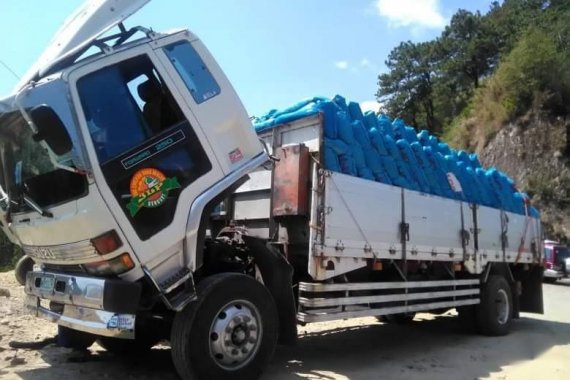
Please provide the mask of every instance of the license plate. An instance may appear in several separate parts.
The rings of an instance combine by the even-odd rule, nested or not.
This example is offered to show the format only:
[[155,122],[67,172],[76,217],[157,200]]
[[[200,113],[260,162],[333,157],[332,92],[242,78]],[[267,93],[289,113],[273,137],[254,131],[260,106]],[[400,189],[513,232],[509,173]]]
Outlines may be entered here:
[[40,286],[40,290],[43,291],[52,291],[54,287],[55,282],[55,278],[53,277],[42,277],[41,279]]

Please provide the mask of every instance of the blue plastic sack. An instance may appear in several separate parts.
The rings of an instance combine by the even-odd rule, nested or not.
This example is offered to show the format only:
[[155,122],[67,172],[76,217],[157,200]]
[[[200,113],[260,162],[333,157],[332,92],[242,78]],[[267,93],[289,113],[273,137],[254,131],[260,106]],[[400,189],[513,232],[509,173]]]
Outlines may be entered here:
[[344,154],[351,153],[348,145],[341,140],[337,139],[333,139],[325,138],[324,141],[324,146],[332,150],[335,154],[339,155]]
[[392,157],[395,161],[400,161],[403,159],[402,158],[396,144],[395,140],[393,139],[389,136],[385,136],[383,140],[385,148],[386,148],[388,155]]
[[390,136],[392,138],[394,138],[394,133],[392,127],[392,120],[388,117],[387,116],[382,114],[382,115],[378,116],[378,123],[379,129],[382,134]]
[[471,165],[474,169],[481,168],[482,168],[482,166],[480,162],[476,153],[473,153],[469,155],[469,157],[471,161]]
[[381,159],[382,164],[387,174],[390,179],[390,181],[393,185],[403,187],[407,187],[407,183],[406,179],[401,176],[395,161],[391,157],[387,156],[383,156],[379,159]]
[[418,138],[415,129],[411,127],[407,126],[405,128],[405,139],[411,144],[418,141]]
[[412,173],[410,172],[410,168],[407,163],[402,160],[395,160],[394,162],[398,170],[399,176],[403,179],[405,184],[402,186],[405,188],[416,191],[420,191],[420,187],[418,183],[414,179]]
[[460,199],[460,195],[454,192],[449,183],[447,176],[447,170],[445,160],[441,153],[437,152],[434,153],[432,147],[428,146],[423,147],[424,152],[430,163],[433,170],[437,177],[438,186],[446,197],[453,199]]
[[430,135],[428,131],[426,130],[421,130],[417,135],[418,140],[422,146],[429,146],[429,139]]
[[323,115],[324,119],[324,133],[325,137],[332,139],[338,139],[337,120],[336,115],[339,109],[332,101],[326,101],[328,102],[323,102],[319,104],[319,108]]
[[444,156],[453,154],[452,150],[449,148],[448,144],[444,143],[439,143],[437,144],[438,150],[443,156]]
[[354,144],[355,140],[353,132],[347,113],[343,111],[339,111],[341,112],[337,112],[337,127],[338,137],[346,143],[350,145]]
[[342,111],[347,112],[348,112],[348,107],[345,98],[339,95],[336,95],[333,99],[333,101]]
[[335,152],[334,150],[327,146],[325,146],[324,151],[324,165],[327,170],[330,170],[336,172],[341,172],[340,162],[339,161],[338,156]]
[[[364,155],[366,163],[366,166],[370,169],[376,179],[380,178],[383,179],[385,176],[385,171],[383,167],[379,156],[375,149],[371,148],[371,149],[364,149]],[[380,181],[386,183],[386,179]]]
[[525,198],[523,194],[519,192],[515,192],[513,195],[514,212],[515,212],[521,215],[525,215]]
[[373,128],[377,128],[378,130],[378,120],[376,114],[372,111],[367,111],[364,115],[364,123],[365,127],[369,130]]
[[356,164],[357,172],[359,173],[365,169],[366,168],[367,168],[363,150],[362,149],[356,142],[355,144],[349,145],[349,149],[351,153],[354,158],[355,166]]
[[428,182],[430,190],[430,193],[437,195],[444,196],[446,195],[441,188],[438,181],[438,176],[433,169],[424,152],[424,148],[422,146],[419,142],[413,142],[410,146],[420,167],[424,171],[425,177]]
[[481,192],[485,192],[487,200],[489,198],[489,202],[488,206],[495,208],[500,208],[501,203],[495,192],[492,188],[489,179],[486,175],[486,171],[482,168],[478,168],[474,170],[476,174],[482,187]]
[[372,145],[380,155],[384,156],[388,155],[388,152],[385,146],[384,140],[384,136],[380,131],[375,128],[373,128],[369,130],[369,134]]
[[363,121],[364,117],[363,113],[359,104],[355,102],[349,102],[348,107],[349,114],[352,121]]
[[402,119],[397,119],[392,122],[392,127],[394,139],[397,140],[405,138],[405,129],[406,125]]
[[466,165],[471,166],[472,162],[470,158],[468,153],[462,150],[457,153],[458,161],[464,162]]
[[372,148],[371,142],[369,136],[368,137],[368,132],[365,128],[362,122],[358,120],[351,122],[351,126],[353,131],[354,138],[363,149],[368,149]]
[[353,157],[350,153],[346,153],[348,154],[344,154],[338,155],[339,162],[341,169],[342,173],[353,176],[355,176],[358,174],[354,158]]
[[431,189],[423,171],[418,163],[412,150],[408,142],[404,139],[399,139],[396,143],[403,161],[407,164],[409,172],[414,182],[417,183],[420,190],[425,193],[430,193]]

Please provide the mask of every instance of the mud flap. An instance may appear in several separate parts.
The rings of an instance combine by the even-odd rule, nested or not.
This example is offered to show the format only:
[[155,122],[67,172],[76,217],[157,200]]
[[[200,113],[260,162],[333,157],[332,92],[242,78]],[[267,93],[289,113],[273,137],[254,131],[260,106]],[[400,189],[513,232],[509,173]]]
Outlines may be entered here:
[[294,345],[297,340],[297,326],[295,301],[292,286],[293,268],[278,250],[268,244],[262,239],[244,235],[242,238],[250,250],[261,273],[265,285],[272,295],[275,301],[279,316],[279,343],[287,345]]
[[520,311],[540,314],[544,314],[543,295],[542,283],[543,279],[543,267],[537,266],[532,268],[529,274],[523,279],[521,281],[522,292],[519,298]]

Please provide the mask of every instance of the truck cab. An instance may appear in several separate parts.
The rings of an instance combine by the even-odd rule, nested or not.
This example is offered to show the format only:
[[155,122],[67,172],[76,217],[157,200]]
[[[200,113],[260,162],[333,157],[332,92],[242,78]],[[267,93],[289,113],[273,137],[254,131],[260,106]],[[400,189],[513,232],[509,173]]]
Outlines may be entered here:
[[[196,297],[192,273],[202,266],[202,249],[207,230],[202,218],[224,195],[243,183],[249,171],[266,162],[268,158],[252,127],[245,109],[227,78],[200,40],[186,29],[163,34],[139,27],[127,30],[122,21],[149,1],[89,2],[69,19],[39,62],[11,95],[0,102],[1,219],[3,231],[43,268],[41,272],[30,273],[27,280],[28,306],[36,313],[57,321],[62,326],[107,337],[134,338],[134,316],[143,293],[150,299],[159,299],[169,310],[179,310]],[[115,33],[102,34],[116,27]]]
[[568,270],[570,270],[570,250],[565,246],[556,241],[550,240],[544,240],[544,280],[547,282],[554,282],[557,280],[568,276]]

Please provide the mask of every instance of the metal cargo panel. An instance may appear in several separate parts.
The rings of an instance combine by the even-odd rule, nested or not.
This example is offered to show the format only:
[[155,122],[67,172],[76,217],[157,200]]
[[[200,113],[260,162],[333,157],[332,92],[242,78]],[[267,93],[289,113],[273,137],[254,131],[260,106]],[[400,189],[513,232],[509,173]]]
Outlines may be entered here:
[[401,247],[399,230],[402,217],[401,207],[402,197],[402,189],[376,182],[338,173],[331,173],[325,180],[325,213],[324,222],[325,246],[333,250],[341,251],[340,256],[359,257],[374,257],[371,255],[397,258],[401,258]]
[[463,260],[463,247],[461,237],[462,224],[461,211],[461,202],[417,192],[405,190],[405,221],[409,226],[409,239],[407,243],[407,259],[436,260],[448,261],[452,259],[459,261]]
[[536,245],[535,226],[532,218],[522,215],[510,213],[506,213],[508,222],[507,228],[508,244],[505,250],[506,261],[522,263],[531,263],[534,261],[534,257],[532,245],[533,241]]
[[497,261],[503,259],[502,242],[501,243],[502,222],[503,212],[500,210],[484,206],[477,206],[477,217],[478,239],[478,254],[482,267],[486,264],[487,261]]

